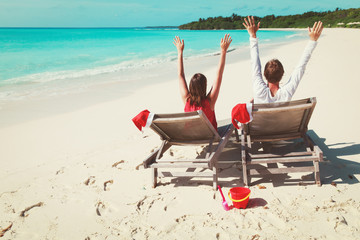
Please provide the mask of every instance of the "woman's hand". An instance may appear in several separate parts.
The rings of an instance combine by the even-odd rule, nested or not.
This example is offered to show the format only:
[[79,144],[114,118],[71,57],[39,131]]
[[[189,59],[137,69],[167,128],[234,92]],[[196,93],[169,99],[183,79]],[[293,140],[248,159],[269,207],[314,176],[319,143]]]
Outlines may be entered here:
[[173,38],[173,43],[176,47],[178,51],[178,53],[182,53],[184,49],[184,40],[182,40],[177,36],[175,36],[174,40]]
[[225,54],[232,41],[231,36],[229,34],[225,34],[224,38],[221,39],[220,47],[221,47],[222,52],[225,52]]

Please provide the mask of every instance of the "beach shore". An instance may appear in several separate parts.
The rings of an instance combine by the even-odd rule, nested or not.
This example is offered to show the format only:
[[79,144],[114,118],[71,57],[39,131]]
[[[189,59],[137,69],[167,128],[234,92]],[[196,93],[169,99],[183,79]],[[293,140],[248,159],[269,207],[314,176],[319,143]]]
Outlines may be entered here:
[[[357,106],[360,102],[358,65],[360,29],[324,29],[293,100],[315,96],[318,102],[309,125],[310,134],[324,153],[325,162],[320,164],[321,187],[314,185],[299,185],[297,180],[288,185],[283,179],[256,179],[256,185],[249,187],[252,191],[248,208],[243,210],[235,209],[225,213],[220,194],[212,189],[211,181],[197,182],[182,178],[161,178],[157,188],[152,189],[150,169],[136,168],[161,142],[158,136],[147,128],[141,134],[130,119],[145,108],[155,113],[183,112],[178,86],[176,61],[145,69],[146,79],[123,92],[123,86],[115,82],[93,87],[81,93],[15,102],[0,108],[0,238],[3,231],[3,239],[333,239],[357,239],[360,235],[360,194],[359,190],[360,168],[360,113]],[[251,67],[249,49],[245,48],[229,52],[220,93],[216,106],[216,115],[218,120],[230,118],[231,110],[237,103],[248,102],[252,97]],[[284,80],[289,78],[306,45],[307,40],[298,40],[290,43],[264,47],[260,41],[260,54],[263,65],[272,58],[278,58],[283,64],[285,71]],[[210,84],[215,76],[219,56],[210,56],[199,59],[184,60],[187,80],[196,72],[205,74]],[[219,180],[225,194],[232,187],[241,186],[241,172],[237,169],[230,169],[221,173]],[[198,147],[189,151],[175,150],[174,154],[181,157],[193,154],[202,149]],[[233,158],[239,157],[238,152],[234,151]]]

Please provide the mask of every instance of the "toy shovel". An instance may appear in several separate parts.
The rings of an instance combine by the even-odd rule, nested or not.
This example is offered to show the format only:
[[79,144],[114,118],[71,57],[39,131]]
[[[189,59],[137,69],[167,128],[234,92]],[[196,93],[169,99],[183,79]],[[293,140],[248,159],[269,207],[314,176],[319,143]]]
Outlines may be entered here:
[[222,197],[223,201],[222,203],[224,210],[229,211],[230,209],[230,208],[227,203],[224,196],[220,186],[218,184],[218,188]]

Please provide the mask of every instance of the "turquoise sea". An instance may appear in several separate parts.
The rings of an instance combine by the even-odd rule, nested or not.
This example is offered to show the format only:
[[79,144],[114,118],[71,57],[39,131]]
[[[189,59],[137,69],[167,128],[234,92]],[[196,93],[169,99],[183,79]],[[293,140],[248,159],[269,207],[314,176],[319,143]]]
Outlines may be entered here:
[[[176,34],[185,40],[186,56],[191,57],[213,54],[219,51],[219,39],[229,32],[233,38],[232,49],[248,45],[248,33],[244,30],[203,30],[199,31],[181,30],[169,28],[90,28],[85,29],[69,28],[0,28],[0,98],[9,98],[16,95],[17,88],[23,90],[28,86],[43,86],[50,82],[57,82],[57,87],[61,87],[61,81],[75,81],[79,78],[90,78],[99,74],[114,73],[128,69],[139,69],[147,66],[176,60],[176,49],[173,45],[172,40]],[[296,31],[259,31],[259,35],[263,41],[274,42],[278,39],[290,39],[302,36]]]

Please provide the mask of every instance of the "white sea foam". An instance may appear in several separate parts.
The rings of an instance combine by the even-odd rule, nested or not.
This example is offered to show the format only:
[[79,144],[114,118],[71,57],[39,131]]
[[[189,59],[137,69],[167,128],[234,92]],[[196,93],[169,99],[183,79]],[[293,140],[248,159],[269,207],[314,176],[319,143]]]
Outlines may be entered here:
[[293,34],[289,35],[286,35],[285,37],[286,39],[290,39],[294,38],[303,37],[307,35],[306,31],[300,31],[302,32],[297,32]]
[[[4,80],[0,82],[0,101],[13,101],[22,100],[28,97],[47,96],[53,96],[67,94],[73,92],[77,92],[85,90],[89,87],[97,84],[101,84],[113,82],[127,82],[136,80],[138,78],[136,73],[140,70],[144,69],[164,63],[177,60],[176,55],[172,52],[159,57],[149,58],[141,60],[131,60],[109,65],[80,70],[73,70],[49,72],[38,73],[10,79]],[[136,75],[133,77],[113,77],[116,76],[127,76],[132,73]],[[110,78],[107,76],[103,77],[104,74],[112,74]],[[113,62],[110,59],[109,62]]]
[[63,71],[47,72],[32,74],[20,77],[8,79],[2,81],[2,85],[25,84],[39,83],[43,83],[61,80],[67,79],[71,79],[87,77],[108,73],[112,73],[126,70],[140,68],[150,66],[161,63],[174,60],[174,56],[168,56],[157,57],[153,58],[149,58],[141,60],[132,60],[126,61],[116,64],[109,65],[92,68],[88,69],[78,70],[69,70]]

